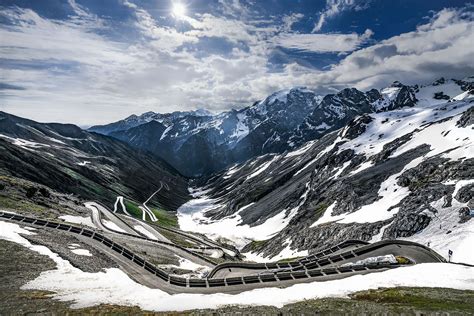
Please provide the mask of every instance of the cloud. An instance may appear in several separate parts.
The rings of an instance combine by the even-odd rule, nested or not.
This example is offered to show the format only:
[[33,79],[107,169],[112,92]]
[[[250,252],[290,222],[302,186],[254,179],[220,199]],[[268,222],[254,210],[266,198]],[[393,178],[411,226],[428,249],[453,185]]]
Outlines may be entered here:
[[361,36],[355,33],[347,34],[283,34],[278,37],[276,41],[277,45],[287,48],[313,52],[346,52],[353,51],[356,49],[373,35],[373,33],[369,28]]
[[234,17],[239,17],[246,16],[250,14],[250,12],[249,8],[240,2],[240,0],[218,0],[218,2],[221,6],[222,12],[226,15]]
[[282,30],[288,32],[290,32],[293,24],[301,20],[304,16],[304,14],[300,13],[291,13],[293,14],[283,16],[282,21],[283,21],[283,25]]
[[345,11],[351,10],[360,11],[368,8],[370,4],[371,0],[326,0],[326,9],[321,13],[319,18],[312,31],[314,33],[320,31],[327,20]]
[[368,88],[374,85],[381,86],[395,80],[399,80],[408,83],[424,82],[438,76],[459,77],[469,73],[474,73],[474,65],[471,60],[474,55],[474,25],[472,12],[464,10],[444,9],[433,16],[429,23],[419,26],[416,31],[411,32],[392,37],[377,44],[360,50],[351,54],[329,72],[325,80],[336,83],[351,84],[361,88]]
[[[144,9],[130,2],[122,3],[132,14],[127,26],[135,35],[125,42],[110,35],[110,20],[100,18],[75,2],[70,2],[76,14],[65,20],[47,19],[28,9],[11,8],[0,11],[0,18],[9,22],[0,27],[1,48],[0,57],[2,110],[42,121],[72,122],[83,125],[110,122],[134,113],[149,111],[165,112],[203,107],[218,111],[249,105],[277,90],[294,86],[307,86],[325,94],[350,85],[365,89],[384,86],[394,80],[410,83],[418,83],[442,76],[460,77],[473,72],[472,57],[474,53],[473,22],[469,8],[460,10],[446,9],[436,13],[427,21],[412,32],[393,37],[369,46],[373,34],[370,29],[362,34],[303,34],[292,31],[292,24],[303,17],[297,14],[275,17],[273,23],[252,15],[252,11],[237,1],[226,1],[230,13],[245,10],[247,18],[224,18],[215,12],[196,14],[180,21],[182,29],[167,25]],[[288,61],[278,65],[278,69],[269,67],[271,55],[278,47],[313,53],[346,53],[341,61],[323,70]],[[210,51],[202,48],[210,37],[229,49]]]

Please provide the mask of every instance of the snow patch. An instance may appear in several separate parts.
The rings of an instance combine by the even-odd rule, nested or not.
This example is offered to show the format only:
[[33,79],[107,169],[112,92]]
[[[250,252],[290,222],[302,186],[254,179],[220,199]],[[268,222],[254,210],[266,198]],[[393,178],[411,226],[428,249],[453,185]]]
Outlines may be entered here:
[[247,180],[257,176],[266,170],[273,162],[279,158],[279,156],[275,156],[269,161],[265,163],[256,170],[250,175],[247,178]]
[[137,231],[149,238],[154,240],[158,240],[154,235],[145,228],[143,226],[139,225],[135,225],[133,228]]
[[242,248],[251,240],[265,240],[272,236],[286,227],[292,217],[296,214],[296,210],[292,210],[287,214],[287,210],[284,210],[257,226],[241,225],[242,219],[239,213],[252,205],[252,203],[241,208],[234,214],[217,221],[213,221],[203,215],[208,211],[223,206],[215,203],[215,200],[208,199],[204,197],[187,202],[178,209],[178,222],[182,230],[202,233],[215,240],[221,236],[234,242],[237,248]]
[[49,145],[35,142],[19,138],[14,138],[1,134],[0,133],[0,137],[5,139],[12,143],[12,144],[27,150],[32,150],[43,147],[52,147]]
[[300,155],[304,153],[310,148],[311,148],[315,141],[309,141],[303,146],[298,149],[288,153],[285,156],[285,158],[292,157]]
[[242,253],[246,258],[247,260],[259,263],[273,262],[278,261],[284,259],[301,257],[305,257],[309,255],[308,250],[299,251],[296,249],[291,249],[291,241],[288,237],[285,242],[285,248],[278,254],[270,258],[268,257],[263,257],[262,255],[250,252]]
[[97,228],[93,223],[90,217],[86,217],[69,215],[64,215],[57,217],[60,219],[62,219],[67,222],[76,224],[85,225],[93,228]]
[[353,262],[351,262],[341,265],[341,267],[351,266],[364,265],[375,263],[397,263],[397,259],[391,254],[389,255],[379,256],[375,257],[371,257],[360,260]]
[[448,251],[451,250],[453,251],[452,261],[465,263],[474,264],[474,251],[471,249],[474,244],[474,218],[464,223],[459,223],[459,215],[458,210],[462,207],[466,206],[466,204],[461,203],[455,199],[452,200],[452,207],[447,207],[443,208],[444,199],[442,198],[430,204],[438,211],[436,215],[432,215],[432,219],[429,225],[420,232],[410,237],[400,239],[408,240],[424,244],[431,248],[448,259]]
[[332,213],[334,209],[337,204],[337,201],[335,201],[326,209],[323,215],[317,221],[313,223],[310,227],[311,228],[327,223],[332,222],[336,222],[340,220],[345,217],[345,214],[335,215],[333,217]]
[[116,224],[112,221],[104,219],[102,219],[102,221],[103,225],[107,227],[108,229],[119,232],[126,233],[127,233],[126,231],[122,229]]
[[163,132],[160,138],[160,141],[164,139],[168,133],[173,127],[173,125],[171,125],[167,127]]
[[78,255],[84,256],[88,256],[92,257],[92,255],[88,250],[84,249],[71,249],[70,251]]

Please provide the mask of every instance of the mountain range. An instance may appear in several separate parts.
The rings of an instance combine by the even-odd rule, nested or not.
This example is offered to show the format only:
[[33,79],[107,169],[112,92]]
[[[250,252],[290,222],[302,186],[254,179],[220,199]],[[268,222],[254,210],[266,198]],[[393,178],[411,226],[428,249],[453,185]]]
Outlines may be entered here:
[[441,253],[465,248],[463,234],[473,228],[473,222],[466,211],[474,207],[474,81],[471,77],[463,80],[440,79],[431,84],[409,86],[396,82],[384,89],[363,92],[350,88],[322,97],[304,88],[296,88],[276,93],[246,108],[213,115],[206,111],[176,112],[167,114],[147,113],[86,131],[70,124],[41,123],[0,112],[0,177],[20,178],[65,194],[74,194],[84,200],[95,200],[111,206],[120,195],[136,204],[143,203],[165,181],[172,190],[161,190],[150,203],[168,211],[176,212],[181,229],[202,233],[235,245],[249,260],[264,261],[301,256],[349,239],[372,241],[390,238],[403,238],[425,243]]
[[166,161],[183,174],[190,177],[198,177],[220,171],[235,163],[243,162],[256,156],[268,153],[282,153],[296,148],[309,141],[317,139],[344,126],[356,116],[398,109],[404,107],[442,103],[472,88],[472,78],[460,80],[442,78],[428,85],[418,85],[408,86],[396,81],[390,86],[380,90],[373,89],[365,92],[352,88],[346,88],[336,93],[322,96],[306,88],[298,87],[274,93],[263,100],[242,109],[223,112],[215,115],[205,110],[199,110],[187,112],[176,112],[164,114],[148,112],[139,116],[133,115],[123,120],[102,126],[93,126],[88,130],[110,136],[123,141],[136,148],[150,152]]

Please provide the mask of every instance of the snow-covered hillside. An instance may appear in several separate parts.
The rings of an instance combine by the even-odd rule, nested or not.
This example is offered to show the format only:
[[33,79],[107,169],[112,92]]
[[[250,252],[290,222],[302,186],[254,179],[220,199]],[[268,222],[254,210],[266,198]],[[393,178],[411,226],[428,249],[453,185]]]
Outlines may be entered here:
[[[359,116],[337,132],[330,133],[318,140],[309,142],[293,151],[277,155],[268,154],[234,166],[209,180],[201,189],[201,193],[179,209],[179,222],[183,229],[202,232],[214,238],[223,237],[231,240],[254,260],[268,260],[291,256],[299,256],[347,239],[360,239],[373,241],[390,238],[404,238],[429,244],[446,257],[449,248],[454,251],[453,260],[474,263],[474,258],[467,248],[474,238],[474,221],[466,213],[466,209],[474,207],[474,96],[454,87],[453,81],[444,81],[413,90],[419,103],[411,107],[400,107]],[[435,98],[430,98],[441,86],[446,87],[450,98],[441,102]],[[382,96],[378,101],[388,98],[393,91],[382,90]],[[260,242],[248,244],[251,240]]]

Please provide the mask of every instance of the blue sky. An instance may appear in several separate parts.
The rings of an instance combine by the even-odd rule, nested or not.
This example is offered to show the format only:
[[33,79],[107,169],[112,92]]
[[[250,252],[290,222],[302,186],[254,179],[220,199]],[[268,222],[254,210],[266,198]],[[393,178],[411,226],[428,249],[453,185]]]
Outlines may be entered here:
[[380,88],[396,80],[406,83],[427,83],[441,76],[461,78],[474,74],[474,6],[467,1],[436,1],[334,0],[322,1],[190,0],[1,0],[0,8],[0,110],[43,121],[69,122],[85,125],[110,122],[132,114],[149,111],[166,112],[204,107],[216,112],[248,105],[277,90],[295,86],[304,86],[324,94],[351,86],[361,89]]

